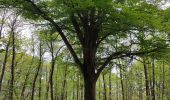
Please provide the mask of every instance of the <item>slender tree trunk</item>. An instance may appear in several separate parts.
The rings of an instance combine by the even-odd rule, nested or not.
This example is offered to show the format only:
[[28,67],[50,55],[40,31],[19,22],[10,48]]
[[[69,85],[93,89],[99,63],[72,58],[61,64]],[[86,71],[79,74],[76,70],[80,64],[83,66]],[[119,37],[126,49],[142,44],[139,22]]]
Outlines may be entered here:
[[8,53],[9,46],[11,38],[11,34],[10,36],[5,50],[5,55],[2,67],[2,71],[0,79],[0,91],[1,93],[2,83],[5,71],[6,63],[7,63]]
[[[54,100],[53,91],[53,75],[54,71],[55,61],[54,57],[52,57],[51,68],[49,81],[50,83],[50,90],[51,100]],[[53,53],[52,52],[52,54],[53,54]]]
[[20,96],[20,100],[23,100],[24,98],[24,94],[26,87],[29,77],[31,68],[34,60],[34,56],[33,56],[31,61],[30,66],[26,75],[25,78],[21,92]]
[[65,96],[65,100],[67,100],[67,91],[66,89]]
[[[52,59],[51,60],[51,67],[49,79],[50,88],[50,92],[51,100],[55,100],[54,99],[53,93],[54,95],[53,90],[54,90],[53,87],[53,77],[55,64],[55,60],[54,53],[53,43],[54,42],[50,41],[50,50]],[[52,34],[51,33],[51,35],[52,35]]]
[[46,98],[45,96],[46,100],[48,100],[49,88],[49,87],[48,74],[48,70],[46,65]]
[[146,95],[146,100],[149,100],[150,93],[149,92],[149,83],[148,76],[147,67],[145,59],[143,61],[144,69],[145,81]]
[[[4,75],[6,65],[8,53],[8,49],[10,41],[10,37],[9,39],[5,50],[5,55],[2,67],[2,70],[0,78],[0,92],[1,94],[2,84],[2,83]],[[6,13],[4,9],[4,12],[2,16],[1,23],[2,21],[0,28],[0,39],[1,41],[3,27],[4,25],[5,17]],[[11,38],[11,35],[10,36]]]
[[164,96],[165,88],[165,65],[163,60],[163,67],[162,74],[163,72],[162,81],[162,100],[164,100]]
[[15,60],[15,34],[13,28],[12,31],[12,56],[11,69],[11,75],[10,88],[9,95],[10,93],[9,98],[11,100],[13,100],[14,84],[14,74]]
[[111,79],[112,69],[110,69],[109,76],[109,100],[112,100],[112,84]]
[[[128,83],[127,83],[127,78],[125,73],[125,80],[124,80],[124,83],[125,85],[124,85],[125,100],[128,100]],[[126,72],[125,72],[126,73]]]
[[42,86],[42,78],[41,80],[42,74],[42,68],[40,68],[40,69],[39,82],[39,97],[38,95],[39,99],[40,100],[41,100],[41,95],[42,89],[41,84]]
[[154,58],[152,58],[153,62],[152,60],[152,91],[151,89],[152,93],[152,100],[155,100],[155,69]]
[[105,76],[106,75],[102,74],[103,82],[103,90],[104,88],[103,93],[103,100],[107,100],[107,94],[106,83]]
[[139,100],[143,100],[143,92],[141,91],[143,91],[142,87],[143,89],[143,84],[142,75],[140,75],[139,86]]
[[73,83],[72,96],[72,100],[75,100],[75,81],[73,79]]
[[[50,92],[51,100],[54,100],[54,95],[53,90],[54,92],[53,83],[53,77],[55,64],[57,55],[62,47],[59,49],[58,50],[56,54],[54,56],[54,48],[53,41],[50,41],[50,46],[49,46],[51,54],[52,59],[51,60],[51,67],[49,79],[50,89],[51,91]],[[51,36],[53,35],[51,34],[50,34]],[[49,88],[49,86],[46,87]],[[48,44],[47,43],[47,45],[48,45]],[[48,89],[47,88],[47,90],[48,90]],[[48,92],[47,93],[48,95]],[[47,97],[48,97],[48,96],[47,95]]]
[[30,70],[29,70],[26,75],[23,85],[20,96],[20,100],[23,100],[24,98],[24,93],[26,88],[26,84],[27,84],[30,73]]
[[58,82],[57,84],[58,80],[58,76],[57,78],[58,74],[58,68],[56,72],[55,83],[55,100],[58,100]]
[[64,99],[65,95],[66,89],[66,84],[67,80],[65,79],[67,79],[67,75],[68,65],[66,65],[65,71],[63,84],[62,87],[63,87],[62,90],[61,100],[66,100]]
[[122,95],[122,100],[125,100],[125,93],[123,81],[123,74],[122,76],[123,72],[122,74],[122,68],[120,68],[120,79],[121,83]]
[[78,74],[77,86],[77,95],[75,96],[77,96],[76,100],[79,100],[79,85],[80,79],[79,81],[79,76]]
[[101,100],[101,90],[100,92],[101,86],[101,84],[100,77],[98,81],[99,81],[99,100]]
[[[119,81],[117,76],[116,78],[116,100],[119,100],[119,91],[118,93],[119,89]],[[116,72],[118,72],[118,67],[116,65]]]
[[[161,82],[159,78],[159,81],[156,81],[157,86],[156,86],[156,90],[157,90],[156,96],[157,95],[158,100],[161,100],[161,94],[160,93],[162,93],[162,91],[159,91],[162,90],[160,89],[160,84],[161,84]],[[160,77],[159,77],[160,78]]]
[[163,78],[162,80],[162,75],[163,69],[162,71],[163,67],[164,64],[162,63],[164,62],[163,60],[161,64],[163,65],[160,67],[159,66],[159,71],[161,71],[161,73],[159,73],[159,80],[157,80],[157,87],[156,85],[157,89],[157,96],[158,100],[159,100],[163,99],[161,98],[162,94],[162,89],[161,91],[162,88],[161,87]]
[[39,48],[40,46],[39,51],[39,63],[34,77],[33,82],[31,96],[31,100],[34,100],[34,96],[36,83],[37,78],[41,67],[42,59],[42,53],[41,42],[40,40]]

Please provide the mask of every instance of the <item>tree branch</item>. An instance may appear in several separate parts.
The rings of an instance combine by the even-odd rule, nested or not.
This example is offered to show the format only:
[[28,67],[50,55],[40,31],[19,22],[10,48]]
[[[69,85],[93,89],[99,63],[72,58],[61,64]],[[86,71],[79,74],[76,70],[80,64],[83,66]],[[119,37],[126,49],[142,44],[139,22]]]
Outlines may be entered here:
[[80,42],[81,42],[82,46],[84,44],[84,40],[82,31],[80,29],[78,22],[76,20],[74,15],[69,16],[71,17],[71,22],[72,20],[73,25],[78,37]]
[[109,33],[99,39],[97,42],[97,46],[110,35],[113,33]]
[[36,6],[38,5],[34,4],[31,0],[24,0],[31,4],[34,10],[35,10],[34,14],[35,13],[39,15],[44,19],[50,22],[54,28],[58,31],[62,39],[70,52],[74,59],[75,63],[77,63],[81,68],[82,66],[82,64],[76,54],[74,50],[68,40],[64,34],[62,30],[58,25],[55,21],[54,23],[54,20],[51,18],[38,7]]
[[114,52],[114,53],[107,57],[105,61],[97,71],[97,74],[95,75],[99,76],[103,69],[109,64],[111,60],[119,58],[133,56],[135,55],[139,56],[141,55],[145,55],[149,53],[155,52],[159,50],[160,50],[160,48],[156,48],[151,50],[146,51],[132,52],[126,52],[122,51],[118,52]]

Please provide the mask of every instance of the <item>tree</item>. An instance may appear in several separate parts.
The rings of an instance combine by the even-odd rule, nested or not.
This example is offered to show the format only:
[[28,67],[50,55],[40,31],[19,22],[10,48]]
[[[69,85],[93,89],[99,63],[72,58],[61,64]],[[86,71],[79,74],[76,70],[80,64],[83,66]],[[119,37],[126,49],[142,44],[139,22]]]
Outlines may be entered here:
[[[32,58],[31,58],[30,62],[28,62],[29,67],[24,78],[24,81],[22,87],[20,96],[20,100],[22,100],[24,97],[24,93],[26,89],[26,85],[28,84],[28,80],[31,73],[30,74],[31,70],[31,69],[35,61],[34,62],[35,58],[35,46],[34,42],[35,43],[32,35],[31,42],[31,47],[32,45],[31,49],[33,50],[31,50],[33,54]],[[28,64],[26,62],[23,63]],[[29,61],[28,59],[27,61]]]
[[[51,66],[49,79],[50,91],[51,96],[51,100],[55,100],[54,99],[53,93],[54,95],[53,90],[54,90],[53,87],[53,78],[54,70],[56,62],[56,58],[57,58],[59,53],[63,46],[61,46],[57,51],[56,49],[58,45],[56,42],[57,42],[58,35],[54,32],[54,34],[52,30],[42,30],[40,31],[40,35],[39,37],[46,43],[48,48],[49,48],[49,51],[51,55]],[[47,92],[48,94],[49,87],[48,85],[47,88]],[[57,46],[55,45],[56,43],[57,45]]]
[[44,53],[42,47],[42,42],[40,39],[39,48],[39,61],[38,65],[36,69],[35,75],[33,80],[32,89],[31,100],[34,100],[34,96],[36,83],[38,77],[42,64],[43,57],[42,59],[42,57]]
[[[11,35],[10,35],[6,46],[5,49],[5,55],[2,67],[2,70],[0,80],[0,90],[1,92],[2,83],[4,75],[6,65],[7,61],[8,53],[9,50],[8,50],[10,43],[11,39]],[[6,9],[1,10],[3,11],[3,15],[1,19],[1,23],[0,32],[0,40],[3,40],[1,39],[2,35],[2,32],[4,27],[3,27],[5,23],[6,16],[5,16],[7,12],[6,13]]]
[[[133,0],[133,5],[130,0],[130,2],[123,0],[114,0],[116,1],[108,0],[68,0],[67,2],[64,0],[37,1],[27,0],[8,0],[1,2],[6,5],[12,4],[14,7],[21,8],[24,16],[31,19],[44,21],[45,19],[51,26],[51,28],[58,32],[71,54],[74,60],[81,72],[83,76],[84,80],[85,92],[84,90],[85,96],[85,100],[95,100],[96,98],[95,96],[96,82],[100,74],[107,65],[114,59],[133,56],[134,55],[143,55],[147,53],[154,52],[164,47],[159,47],[158,45],[154,45],[149,48],[141,49],[139,45],[137,45],[138,49],[136,50],[132,48],[133,43],[136,47],[136,42],[129,39],[131,33],[133,33],[133,37],[136,38],[140,35],[140,32],[146,33],[153,34],[153,31],[158,31],[162,28],[161,25],[161,18],[158,13],[154,12],[160,12],[157,7],[152,4],[147,3],[143,0],[143,2],[139,1]],[[125,38],[131,41],[126,41],[131,44],[129,45],[126,43],[122,43]],[[112,45],[114,47],[117,45],[118,47],[112,49],[110,51]],[[109,49],[109,54],[104,52]],[[112,41],[118,41],[118,45]],[[78,49],[82,50],[79,52],[76,50]],[[72,41],[77,44],[73,45]],[[108,46],[103,44],[108,43]],[[145,10],[142,9],[145,8]]]

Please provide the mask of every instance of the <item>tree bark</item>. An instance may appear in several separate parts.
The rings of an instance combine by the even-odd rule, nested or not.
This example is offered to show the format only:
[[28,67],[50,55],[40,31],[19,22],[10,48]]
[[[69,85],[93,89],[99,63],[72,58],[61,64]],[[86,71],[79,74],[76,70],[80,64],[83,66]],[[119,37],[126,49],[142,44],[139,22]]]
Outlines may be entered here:
[[84,95],[83,92],[84,94],[83,90],[84,92],[83,86],[84,88],[83,84],[80,84],[81,94],[81,95],[80,99],[83,100],[84,100]]
[[87,76],[84,80],[85,84],[85,93],[84,91],[85,95],[84,98],[85,96],[85,100],[96,100],[96,80],[89,79]]

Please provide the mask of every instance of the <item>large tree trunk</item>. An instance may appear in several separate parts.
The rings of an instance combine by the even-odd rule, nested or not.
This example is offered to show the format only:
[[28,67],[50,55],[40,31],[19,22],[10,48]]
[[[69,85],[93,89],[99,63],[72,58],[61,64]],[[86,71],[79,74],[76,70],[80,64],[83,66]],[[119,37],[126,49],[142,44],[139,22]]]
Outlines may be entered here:
[[85,87],[84,92],[85,90],[84,94],[85,92],[85,97],[84,95],[85,99],[86,100],[96,100],[96,80],[91,79],[87,77],[84,78]]
[[80,99],[83,100],[84,100],[84,93],[83,95],[84,91],[83,93],[84,89],[83,87],[84,87],[82,83],[80,86],[81,91],[80,89],[81,93],[80,97],[81,95]]
[[85,86],[84,91],[84,100],[96,100],[96,85],[97,77],[96,79],[95,74],[92,74],[86,73],[86,75],[84,75],[84,88]]
[[[84,100],[96,100],[96,82],[98,77],[96,75],[94,70],[88,69],[88,72],[87,69],[85,69],[83,74],[84,80]],[[85,68],[87,68],[86,66]]]

